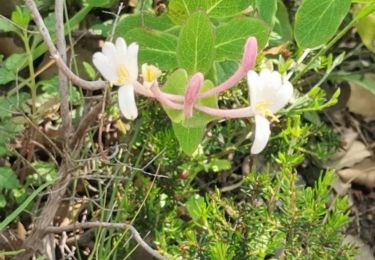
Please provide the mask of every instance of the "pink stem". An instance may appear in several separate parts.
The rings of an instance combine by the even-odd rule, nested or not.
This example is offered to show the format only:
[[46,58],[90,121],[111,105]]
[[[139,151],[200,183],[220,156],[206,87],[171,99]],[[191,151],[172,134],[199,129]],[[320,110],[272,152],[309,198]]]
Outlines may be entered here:
[[[193,107],[200,111],[210,115],[219,117],[224,118],[245,118],[254,116],[253,108],[249,107],[237,109],[221,109],[211,108],[206,106],[195,104]],[[178,104],[170,100],[160,89],[157,83],[153,85],[150,89],[147,89],[138,82],[134,85],[136,92],[142,95],[149,97],[155,98],[162,104],[170,108],[177,110],[184,110],[184,104]]]
[[254,112],[252,108],[250,107],[241,108],[237,109],[217,109],[204,106],[196,104],[194,107],[198,110],[210,115],[215,116],[227,118],[246,118],[254,116]]
[[163,95],[157,83],[154,83],[151,87],[150,89],[154,96],[160,103],[173,109],[180,110],[184,109],[184,105],[180,104],[178,104],[170,100]]
[[202,98],[220,93],[232,87],[236,84],[245,76],[246,76],[247,71],[244,69],[242,65],[238,68],[238,69],[231,77],[221,84],[220,85],[198,95],[198,98]]
[[[195,104],[194,108],[200,111],[210,115],[225,118],[245,118],[254,116],[253,108],[249,107],[237,109],[221,109],[211,108],[206,106]],[[149,90],[143,86],[138,82],[134,84],[135,91],[140,94],[145,96],[154,98],[158,100],[162,104],[170,108],[177,110],[184,110],[184,104],[178,104],[170,100],[160,89],[157,83],[153,85]]]
[[[150,89],[150,88],[141,84],[140,82],[136,81],[134,84],[134,88],[137,93],[144,96],[148,97],[155,98],[154,94]],[[178,101],[182,102],[184,101],[184,97],[179,95],[172,94],[163,92],[159,88],[161,95],[168,99],[172,101]]]
[[242,59],[240,66],[236,72],[228,79],[224,82],[218,86],[198,95],[198,98],[201,98],[217,94],[226,90],[232,87],[238,83],[242,78],[246,76],[247,72],[253,68],[256,63],[257,49],[258,49],[257,45],[257,41],[255,37],[249,37],[246,42],[244,46],[244,51]]
[[140,94],[147,97],[155,98],[155,97],[152,91],[148,88],[143,85],[137,81],[135,82],[134,82],[133,86],[136,93]]
[[183,102],[184,100],[184,96],[177,95],[164,92],[160,90],[161,94],[166,98],[167,98],[172,101],[176,101]]

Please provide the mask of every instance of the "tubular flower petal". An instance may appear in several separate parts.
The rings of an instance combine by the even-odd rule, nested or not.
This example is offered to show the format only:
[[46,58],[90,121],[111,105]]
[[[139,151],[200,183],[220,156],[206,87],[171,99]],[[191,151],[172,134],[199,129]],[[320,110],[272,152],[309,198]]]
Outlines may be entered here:
[[102,48],[102,52],[98,52],[93,55],[93,63],[98,70],[106,80],[107,80],[112,84],[120,86],[118,93],[118,96],[120,109],[125,118],[132,120],[136,118],[138,114],[134,96],[134,84],[137,80],[138,76],[138,50],[139,48],[137,43],[133,43],[128,46],[123,38],[117,38],[115,44],[109,42],[105,42]]
[[204,78],[203,74],[198,72],[199,73],[194,74],[190,80],[188,84],[188,86],[185,93],[184,110],[185,117],[188,118],[192,117],[194,104],[198,96],[200,89],[203,84],[204,80]]
[[244,51],[241,64],[246,71],[248,71],[252,69],[256,63],[257,49],[258,49],[257,45],[257,41],[255,37],[249,37],[246,42],[244,47]]
[[269,118],[272,121],[278,121],[278,118],[274,114],[276,113],[286,105],[293,96],[293,87],[290,82],[282,78],[278,71],[263,70],[258,74],[253,71],[248,71],[248,82],[250,97],[250,104],[255,116],[255,136],[253,145],[251,149],[251,154],[258,154],[264,149],[268,141],[270,134],[270,123]]
[[255,126],[256,124],[255,131],[255,135],[253,144],[251,148],[251,153],[253,154],[257,154],[261,152],[265,147],[268,141],[271,132],[270,131],[270,122],[265,117],[257,115],[255,115]]
[[120,110],[126,119],[133,120],[137,118],[138,114],[137,106],[136,105],[133,86],[131,85],[124,85],[119,88],[118,93],[118,99]]

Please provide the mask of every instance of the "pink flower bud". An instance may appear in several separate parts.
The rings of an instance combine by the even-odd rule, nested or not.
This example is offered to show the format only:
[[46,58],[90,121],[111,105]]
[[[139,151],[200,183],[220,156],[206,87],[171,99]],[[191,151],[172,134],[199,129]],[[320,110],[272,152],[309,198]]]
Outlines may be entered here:
[[244,48],[244,52],[241,64],[243,68],[247,71],[251,70],[254,66],[256,62],[257,50],[257,41],[255,37],[249,37],[246,42]]
[[190,80],[188,84],[188,86],[185,93],[184,108],[184,113],[186,118],[188,118],[192,117],[194,104],[196,100],[200,90],[200,87],[203,85],[204,77],[202,73],[198,72],[199,73],[194,74]]

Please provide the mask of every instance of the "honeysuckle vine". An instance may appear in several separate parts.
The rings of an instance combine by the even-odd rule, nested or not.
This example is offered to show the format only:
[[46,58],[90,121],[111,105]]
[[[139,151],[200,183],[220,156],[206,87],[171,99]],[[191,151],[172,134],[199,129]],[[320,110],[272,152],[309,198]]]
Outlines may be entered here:
[[[115,43],[105,42],[101,51],[94,54],[93,63],[105,79],[113,85],[119,85],[118,98],[120,110],[126,119],[133,120],[137,117],[138,113],[134,96],[134,92],[147,97],[154,98],[166,107],[177,110],[182,110],[186,119],[194,116],[194,109],[215,117],[228,118],[240,118],[255,117],[255,137],[251,150],[252,154],[260,153],[267,144],[270,134],[270,121],[278,121],[274,114],[286,105],[292,97],[293,88],[290,82],[276,71],[263,70],[258,74],[252,70],[256,63],[257,49],[257,41],[255,37],[249,37],[244,45],[243,56],[238,69],[225,81],[219,85],[201,93],[199,92],[204,83],[204,75],[200,72],[193,73],[187,85],[184,96],[176,95],[164,92],[159,86],[158,79],[162,73],[155,65],[143,64],[141,68],[142,83],[138,79],[138,43],[132,43],[128,46],[123,38],[118,38]],[[217,95],[233,87],[247,75],[250,97],[250,105],[244,108],[234,109],[219,109],[197,104],[199,99]]]
[[[161,75],[161,71],[153,65],[142,64],[142,74],[143,82],[134,81],[135,69],[131,68],[131,71],[127,71],[128,69],[127,61],[121,61],[120,57],[127,57],[126,49],[122,48],[116,48],[118,42],[126,42],[121,38],[116,39],[116,47],[113,43],[107,42],[103,44],[102,51],[95,53],[93,57],[93,63],[106,80],[108,80],[111,84],[120,86],[119,91],[119,106],[125,118],[130,119],[135,119],[135,117],[129,117],[129,111],[122,111],[127,108],[121,102],[128,102],[129,107],[126,109],[133,109],[133,99],[125,100],[121,93],[125,83],[119,80],[119,77],[131,77],[131,87],[139,94],[148,97],[154,98],[167,107],[178,110],[183,110],[187,118],[193,115],[192,107],[205,113],[215,116],[227,118],[240,118],[249,117],[254,115],[253,110],[250,106],[246,108],[238,109],[217,109],[195,104],[198,99],[219,94],[229,89],[234,86],[247,75],[247,72],[253,68],[256,62],[257,48],[257,42],[255,37],[249,37],[245,44],[243,57],[239,67],[235,73],[228,79],[219,85],[205,92],[199,93],[200,88],[204,81],[204,77],[202,73],[198,72],[192,76],[187,86],[185,96],[176,95],[163,92],[156,79]],[[112,63],[108,57],[114,56]],[[125,76],[120,74],[126,74]]]

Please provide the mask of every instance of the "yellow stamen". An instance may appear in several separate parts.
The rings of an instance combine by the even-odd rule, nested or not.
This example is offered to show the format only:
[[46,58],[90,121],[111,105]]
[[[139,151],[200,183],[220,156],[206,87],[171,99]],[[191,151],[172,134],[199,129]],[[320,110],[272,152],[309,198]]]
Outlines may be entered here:
[[129,81],[130,77],[129,73],[126,67],[122,64],[121,64],[117,67],[117,71],[118,79],[116,83],[119,85],[121,85]]
[[154,80],[155,78],[155,69],[154,71],[150,65],[146,70],[146,81],[150,81],[149,82]]
[[158,77],[162,74],[160,70],[160,69],[153,65],[143,64],[142,67],[142,76],[144,80],[144,82],[152,82],[158,79]]
[[262,101],[257,102],[255,106],[255,110],[259,111],[264,117],[268,117],[272,120],[270,121],[279,122],[278,118],[273,114],[269,107],[271,104],[270,102],[266,100],[262,100]]

